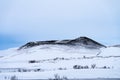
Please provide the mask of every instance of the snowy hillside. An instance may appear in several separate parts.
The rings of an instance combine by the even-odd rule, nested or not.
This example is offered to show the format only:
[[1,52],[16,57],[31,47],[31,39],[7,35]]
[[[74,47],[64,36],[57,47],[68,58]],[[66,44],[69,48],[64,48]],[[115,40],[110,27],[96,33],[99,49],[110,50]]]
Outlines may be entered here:
[[[120,48],[118,47],[107,47],[92,40],[87,38],[81,39],[80,37],[78,40],[78,38],[71,41],[72,40],[54,41],[49,43],[44,41],[44,44],[40,42],[35,42],[31,44],[28,44],[28,43],[19,48],[14,48],[6,50],[0,51],[0,80],[11,80],[9,79],[13,76],[15,76],[19,79],[45,79],[54,78],[54,75],[58,74],[58,75],[67,77],[68,79],[95,78],[120,78]],[[96,46],[98,48],[96,48],[92,46]],[[62,45],[60,44],[61,42],[62,44]]]

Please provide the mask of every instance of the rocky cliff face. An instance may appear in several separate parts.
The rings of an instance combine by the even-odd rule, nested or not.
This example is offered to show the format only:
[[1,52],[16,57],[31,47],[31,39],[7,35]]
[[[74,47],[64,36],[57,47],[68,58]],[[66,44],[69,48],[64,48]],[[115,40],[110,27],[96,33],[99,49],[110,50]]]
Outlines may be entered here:
[[19,48],[19,50],[22,49],[30,48],[35,46],[44,45],[60,45],[73,46],[81,46],[82,47],[95,49],[99,48],[106,47],[106,46],[99,43],[87,37],[80,37],[75,39],[61,40],[55,40],[43,41],[29,42]]

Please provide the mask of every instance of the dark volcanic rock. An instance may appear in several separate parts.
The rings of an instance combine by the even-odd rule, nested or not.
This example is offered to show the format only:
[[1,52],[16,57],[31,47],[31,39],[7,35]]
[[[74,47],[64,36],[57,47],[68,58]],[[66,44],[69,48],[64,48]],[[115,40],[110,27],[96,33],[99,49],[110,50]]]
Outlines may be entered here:
[[32,42],[28,42],[28,43],[20,47],[19,50],[22,49],[24,49],[36,46],[41,45],[61,45],[74,46],[79,46],[87,48],[91,48],[98,49],[96,48],[107,47],[103,45],[87,37],[78,37],[80,38],[66,40],[56,40],[42,41]]
[[80,37],[78,38],[77,38],[73,40],[70,41],[70,44],[72,44],[84,47],[89,48],[96,48],[107,47],[103,45],[87,37]]

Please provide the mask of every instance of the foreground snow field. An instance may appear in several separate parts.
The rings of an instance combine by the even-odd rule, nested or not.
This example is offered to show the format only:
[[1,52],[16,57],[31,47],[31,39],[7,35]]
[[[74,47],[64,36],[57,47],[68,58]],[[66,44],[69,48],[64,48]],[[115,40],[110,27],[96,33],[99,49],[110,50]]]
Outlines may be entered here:
[[17,80],[14,78],[17,78],[19,80],[23,80],[28,79],[26,80],[43,79],[50,79],[50,78],[54,79],[55,75],[60,76],[64,76],[68,78],[69,79],[91,79],[110,80],[108,79],[115,80],[120,80],[120,47],[114,47],[116,46],[111,47],[107,47],[89,38],[85,37],[78,37],[80,38],[65,40],[57,40],[45,41],[29,42],[26,44],[18,48],[14,48],[6,50],[1,50],[0,53],[0,80]]
[[[43,46],[38,46],[26,49],[21,50],[17,50],[17,48],[1,51],[0,54],[1,58],[0,59],[0,80],[9,80],[11,76],[17,76],[17,78],[22,79],[46,79],[53,78],[55,74],[57,74],[61,76],[65,76],[70,79],[90,78],[120,78],[120,48],[116,47],[112,47],[96,49],[88,49],[80,47],[80,48],[64,46],[54,45],[41,45]],[[4,56],[3,54],[4,52]]]

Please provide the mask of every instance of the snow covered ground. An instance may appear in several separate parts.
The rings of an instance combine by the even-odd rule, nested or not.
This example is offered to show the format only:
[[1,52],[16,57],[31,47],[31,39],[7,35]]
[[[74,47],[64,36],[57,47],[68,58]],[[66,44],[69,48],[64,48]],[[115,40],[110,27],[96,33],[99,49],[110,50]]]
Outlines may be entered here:
[[76,47],[53,45],[41,45],[43,46],[38,46],[26,49],[18,50],[15,48],[2,51],[0,51],[0,57],[1,55],[0,62],[0,80],[9,80],[11,76],[17,76],[17,78],[22,79],[46,79],[53,78],[55,74],[57,74],[61,76],[65,76],[70,79],[92,78],[120,78],[120,48],[116,47],[110,47],[98,49],[88,49],[81,47]]

